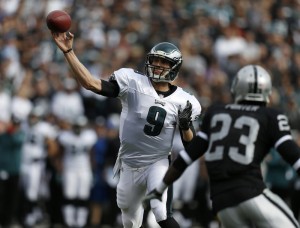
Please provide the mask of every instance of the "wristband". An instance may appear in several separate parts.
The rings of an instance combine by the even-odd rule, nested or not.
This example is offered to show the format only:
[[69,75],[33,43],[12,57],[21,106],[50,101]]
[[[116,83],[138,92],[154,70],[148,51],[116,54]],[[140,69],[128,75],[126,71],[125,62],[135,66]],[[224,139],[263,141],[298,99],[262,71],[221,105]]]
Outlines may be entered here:
[[63,51],[64,54],[66,54],[72,51],[74,49],[71,48],[66,51]]

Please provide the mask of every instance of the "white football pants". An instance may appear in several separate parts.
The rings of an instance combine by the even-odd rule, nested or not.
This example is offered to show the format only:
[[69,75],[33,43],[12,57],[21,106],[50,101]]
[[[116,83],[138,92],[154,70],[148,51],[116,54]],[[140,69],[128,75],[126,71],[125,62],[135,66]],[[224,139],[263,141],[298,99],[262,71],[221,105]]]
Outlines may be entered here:
[[33,201],[37,201],[39,197],[41,187],[42,183],[42,179],[44,176],[45,162],[41,160],[42,161],[30,162],[24,163],[22,169],[21,177],[24,184],[25,189],[25,194],[28,200]]
[[80,199],[85,200],[89,198],[91,186],[92,186],[92,175],[91,170],[87,169],[86,170],[78,169],[65,169],[63,173],[63,188],[64,196],[68,199]]
[[[132,168],[127,165],[123,163],[120,172],[120,178],[117,187],[117,203],[122,212],[122,219],[124,228],[138,228],[142,225],[143,215],[144,210],[142,204],[142,199],[146,193],[154,189],[159,183],[162,180],[165,173],[169,166],[169,162],[167,158],[148,166],[140,168]],[[167,219],[166,203],[167,199],[167,192],[166,190],[162,197],[162,201],[156,200],[150,200],[151,208],[157,222]]]

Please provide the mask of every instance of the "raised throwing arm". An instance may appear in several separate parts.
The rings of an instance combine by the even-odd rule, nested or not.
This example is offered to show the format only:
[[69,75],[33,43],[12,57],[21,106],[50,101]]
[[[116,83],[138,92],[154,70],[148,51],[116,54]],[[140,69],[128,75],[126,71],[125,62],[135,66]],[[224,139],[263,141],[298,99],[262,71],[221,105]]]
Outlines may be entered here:
[[52,32],[52,36],[56,44],[59,48],[64,54],[67,61],[74,74],[75,77],[81,85],[86,89],[105,96],[112,97],[116,97],[119,91],[119,87],[118,87],[117,83],[109,82],[102,80],[96,79],[98,78],[93,77],[86,67],[80,62],[73,50],[74,35],[70,32],[66,33],[58,33]]

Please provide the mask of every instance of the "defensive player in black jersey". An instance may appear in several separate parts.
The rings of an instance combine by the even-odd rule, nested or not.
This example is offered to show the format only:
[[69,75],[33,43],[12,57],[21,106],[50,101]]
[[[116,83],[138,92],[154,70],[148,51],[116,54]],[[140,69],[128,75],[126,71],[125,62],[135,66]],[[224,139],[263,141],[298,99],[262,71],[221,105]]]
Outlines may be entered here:
[[299,226],[291,211],[281,198],[271,192],[266,186],[263,180],[260,166],[264,158],[271,148],[275,148],[286,161],[300,174],[300,150],[292,138],[287,117],[281,112],[267,106],[272,87],[270,76],[266,70],[256,65],[248,65],[239,70],[233,82],[231,90],[234,98],[234,104],[211,106],[205,114],[201,128],[197,135],[186,150],[182,150],[180,154],[167,171],[162,182],[144,198],[144,203],[150,200],[159,199],[166,188],[177,179],[184,171],[186,167],[204,154],[210,180],[211,198],[214,210],[221,222],[223,227],[229,228],[262,227],[283,228]]

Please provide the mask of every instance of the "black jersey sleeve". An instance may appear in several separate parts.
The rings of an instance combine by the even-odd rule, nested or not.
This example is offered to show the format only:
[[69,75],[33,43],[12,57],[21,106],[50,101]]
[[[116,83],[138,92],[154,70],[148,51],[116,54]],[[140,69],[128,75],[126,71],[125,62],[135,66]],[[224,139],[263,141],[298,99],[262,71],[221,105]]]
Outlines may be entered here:
[[201,137],[201,133],[199,131],[197,134],[189,144],[186,148],[186,150],[184,150],[180,151],[179,156],[174,160],[173,165],[178,171],[183,172],[187,167],[188,166],[203,155],[205,152],[208,146],[208,142],[205,138]]
[[270,109],[269,115],[271,123],[271,125],[269,128],[270,133],[272,136],[274,144],[273,147],[279,152],[283,159],[296,169],[297,173],[300,174],[300,166],[298,165],[295,166],[296,162],[297,163],[300,158],[300,149],[299,147],[293,139],[290,128],[289,122],[287,116],[285,115],[279,111],[274,110]]
[[269,108],[267,111],[268,113],[268,118],[269,124],[267,128],[268,129],[268,133],[271,137],[272,146],[276,148],[287,140],[290,140],[291,136],[291,130],[287,116],[278,110]]
[[284,143],[280,144],[277,148],[277,150],[283,158],[286,161],[292,166],[296,169],[297,173],[300,174],[300,166],[298,165],[295,166],[295,165],[298,161],[300,158],[300,149],[296,143],[291,139],[290,140],[286,140]]
[[300,150],[297,144],[292,140],[287,140],[278,147],[277,150],[283,158],[285,160],[291,165],[293,166],[298,159],[300,158]]

